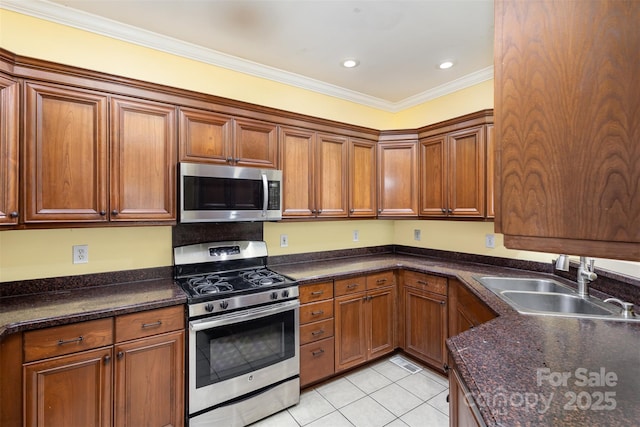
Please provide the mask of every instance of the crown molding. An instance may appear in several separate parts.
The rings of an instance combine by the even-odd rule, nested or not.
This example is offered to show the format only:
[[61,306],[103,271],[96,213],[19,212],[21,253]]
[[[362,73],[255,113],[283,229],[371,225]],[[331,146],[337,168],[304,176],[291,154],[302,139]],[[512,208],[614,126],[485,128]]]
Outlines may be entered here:
[[493,66],[483,69],[398,102],[392,102],[293,73],[267,66],[149,31],[50,2],[41,0],[2,0],[0,8],[101,35],[193,60],[253,76],[262,78],[341,99],[388,112],[395,113],[493,78]]

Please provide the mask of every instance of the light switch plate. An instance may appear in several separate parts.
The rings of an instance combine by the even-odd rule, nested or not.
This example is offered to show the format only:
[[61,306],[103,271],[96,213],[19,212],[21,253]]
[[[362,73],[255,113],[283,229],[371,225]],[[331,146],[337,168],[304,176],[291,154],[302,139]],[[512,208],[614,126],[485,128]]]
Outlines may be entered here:
[[414,229],[414,240],[419,241],[421,240],[421,230],[419,229]]
[[281,234],[280,237],[280,247],[288,247],[288,235],[286,234]]

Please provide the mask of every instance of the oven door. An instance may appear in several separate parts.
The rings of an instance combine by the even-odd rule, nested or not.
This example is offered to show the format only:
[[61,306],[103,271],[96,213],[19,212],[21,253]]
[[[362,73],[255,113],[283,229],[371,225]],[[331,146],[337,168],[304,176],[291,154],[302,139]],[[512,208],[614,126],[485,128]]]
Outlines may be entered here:
[[189,321],[189,413],[192,414],[290,378],[299,375],[299,300],[292,300],[214,317]]

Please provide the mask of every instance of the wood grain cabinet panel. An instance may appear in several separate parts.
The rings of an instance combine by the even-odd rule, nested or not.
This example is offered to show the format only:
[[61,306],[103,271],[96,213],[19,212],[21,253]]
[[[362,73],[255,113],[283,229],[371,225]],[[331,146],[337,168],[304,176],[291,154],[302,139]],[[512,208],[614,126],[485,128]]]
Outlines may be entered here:
[[486,425],[482,420],[479,411],[473,402],[469,400],[471,394],[460,378],[459,374],[455,368],[449,370],[449,375],[450,419],[450,426],[461,427],[478,427]]
[[17,225],[19,218],[18,198],[19,148],[19,118],[20,114],[19,107],[20,94],[19,92],[20,84],[16,81],[0,75],[0,226],[7,225]]
[[176,168],[177,148],[175,126],[176,107],[171,105],[125,98],[111,98],[111,135],[112,139],[111,164],[110,220],[115,221],[176,221]]
[[403,141],[382,142],[378,144],[378,216],[418,216],[418,157],[417,140]]
[[349,147],[350,150],[349,155],[349,217],[375,217],[377,214],[376,210],[377,204],[376,176],[377,158],[376,152],[377,148],[376,142],[350,138]]
[[179,161],[227,164],[231,158],[231,150],[233,127],[233,120],[232,116],[184,107],[180,107],[179,112]]
[[348,217],[348,182],[347,178],[348,160],[348,141],[346,137],[318,133],[316,138],[317,152],[315,172],[317,178],[316,199],[317,217]]
[[335,346],[334,341],[334,337],[329,338],[302,345],[300,349],[300,386],[304,387],[329,377],[334,374],[334,350]]
[[446,297],[441,295],[431,293],[409,287],[404,287],[404,319],[405,325],[404,350],[411,355],[429,364],[436,369],[442,370],[446,359],[447,315]]
[[108,196],[108,98],[105,94],[55,85],[26,82],[24,92],[25,103],[23,189],[24,211],[24,223],[53,221],[60,222],[107,222]]
[[518,1],[495,2],[495,104],[497,160],[500,194],[496,220],[497,230],[505,234],[505,246],[509,248],[640,261],[640,113],[639,57],[637,28],[640,21],[640,9],[636,2],[608,0],[587,2],[561,2],[542,0],[534,2]]
[[233,123],[235,128],[233,137],[232,152],[233,164],[239,166],[243,166],[267,168],[273,169],[278,167],[278,129],[276,124],[243,118],[236,118]]
[[421,170],[420,215],[427,216],[450,217],[483,217],[485,212],[486,183],[485,176],[485,126],[480,126],[420,140],[420,166]]
[[457,280],[453,279],[449,279],[449,327],[448,332],[449,336],[453,336],[475,327],[498,316],[478,297],[471,292],[467,287]]

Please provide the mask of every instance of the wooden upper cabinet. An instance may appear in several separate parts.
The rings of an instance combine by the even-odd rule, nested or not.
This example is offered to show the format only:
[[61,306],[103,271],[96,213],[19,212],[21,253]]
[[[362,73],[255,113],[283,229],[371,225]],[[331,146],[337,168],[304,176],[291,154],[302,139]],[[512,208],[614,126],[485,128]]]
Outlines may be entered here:
[[484,134],[486,129],[482,126],[472,128],[420,140],[421,189],[420,202],[420,214],[425,216],[480,217],[484,216],[485,196],[485,159]]
[[495,101],[497,159],[500,193],[497,224],[505,236],[505,246],[509,248],[640,261],[640,98],[638,40],[640,12],[637,2],[608,0],[584,2],[563,2],[541,0],[536,2],[518,1],[500,1],[495,4]]
[[0,225],[17,225],[19,216],[18,205],[18,173],[19,151],[18,143],[19,139],[19,82],[0,75]]
[[283,217],[312,217],[316,213],[314,188],[315,132],[303,129],[281,127],[279,136],[280,148],[280,163],[283,173],[283,206],[282,211]]
[[179,113],[179,161],[227,164],[230,157],[233,127],[232,117],[207,111],[181,107]]
[[418,169],[417,140],[380,142],[378,146],[378,187],[379,201],[378,216],[418,216]]
[[348,199],[347,180],[348,156],[348,139],[338,135],[324,134],[302,128],[280,127],[280,164],[283,171],[283,217],[297,218],[304,217],[308,218],[319,217],[348,217],[347,203]]
[[346,137],[334,135],[321,134],[317,134],[316,141],[317,160],[316,164],[315,173],[317,178],[316,183],[316,204],[318,217],[348,217],[348,212],[347,204],[348,200],[347,178],[348,160],[348,141]]
[[242,118],[234,118],[235,128],[232,149],[233,164],[240,166],[248,166],[266,168],[277,168],[278,144],[277,124]]
[[110,215],[112,220],[129,221],[133,220],[158,221],[174,221],[176,205],[176,139],[175,124],[176,108],[171,105],[125,98],[112,98],[111,103],[111,125],[112,129]]
[[486,126],[486,139],[485,144],[486,162],[485,161],[486,168],[486,182],[485,186],[486,190],[486,209],[485,216],[488,218],[495,218],[495,177],[494,179],[495,171],[495,153],[494,155],[495,147],[495,135],[493,123]]
[[377,148],[375,142],[351,138],[349,146],[350,150],[349,155],[349,217],[376,217],[377,198],[376,183],[376,152]]
[[[51,221],[75,222],[98,221],[107,221],[107,175],[108,142],[107,109],[108,98],[105,94],[53,85],[25,82],[24,158],[23,177],[24,222],[29,223]],[[150,160],[146,158],[140,166]]]

